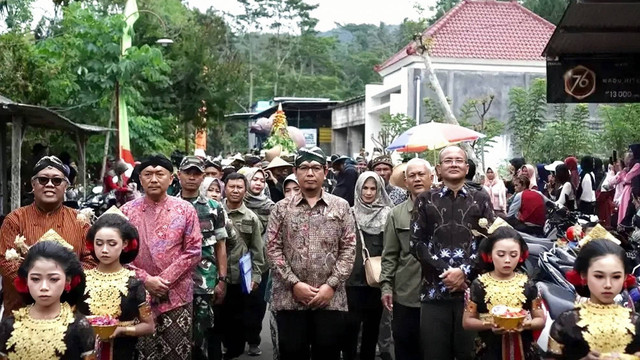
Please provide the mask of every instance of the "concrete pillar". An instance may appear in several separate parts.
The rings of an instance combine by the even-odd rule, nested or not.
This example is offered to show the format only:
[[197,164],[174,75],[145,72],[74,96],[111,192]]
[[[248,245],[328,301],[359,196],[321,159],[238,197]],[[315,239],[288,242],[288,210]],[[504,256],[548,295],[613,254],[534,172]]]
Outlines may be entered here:
[[14,210],[20,207],[21,201],[21,150],[24,132],[23,128],[24,126],[22,117],[14,116],[12,119],[12,129],[11,152],[12,159],[11,166],[11,210]]

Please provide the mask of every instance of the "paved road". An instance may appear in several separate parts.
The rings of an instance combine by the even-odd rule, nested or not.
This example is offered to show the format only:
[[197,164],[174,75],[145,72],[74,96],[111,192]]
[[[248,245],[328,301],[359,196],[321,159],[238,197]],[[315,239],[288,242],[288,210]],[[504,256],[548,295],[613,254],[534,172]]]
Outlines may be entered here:
[[246,355],[246,353],[239,358],[241,360],[258,360],[256,359],[273,360],[273,348],[272,344],[269,323],[269,313],[267,312],[263,320],[263,324],[261,334],[261,348],[263,352],[261,356],[254,357]]

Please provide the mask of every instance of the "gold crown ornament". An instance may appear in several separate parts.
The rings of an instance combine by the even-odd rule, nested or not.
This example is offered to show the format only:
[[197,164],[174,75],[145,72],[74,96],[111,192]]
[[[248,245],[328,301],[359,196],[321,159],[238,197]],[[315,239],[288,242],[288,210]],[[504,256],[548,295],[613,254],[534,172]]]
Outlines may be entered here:
[[598,224],[590,231],[578,242],[581,247],[583,246],[592,240],[599,239],[604,239],[609,240],[619,245],[621,244],[621,241],[616,238],[602,226]]
[[[498,229],[501,227],[507,227],[511,228],[513,227],[500,217],[496,217],[493,223],[489,226],[488,219],[484,218],[479,219],[478,224],[480,227],[487,230],[487,234],[491,235]],[[476,230],[472,230],[472,234],[475,236],[481,236],[486,238],[487,236],[483,234]]]
[[118,215],[126,219],[127,220],[129,220],[127,216],[117,207],[115,205],[111,207],[100,216],[102,216],[108,214],[113,214]]
[[50,241],[55,242],[72,251],[74,250],[73,246],[71,245],[62,238],[55,230],[51,229],[50,229],[43,235],[41,237],[38,241],[39,242],[46,241]]

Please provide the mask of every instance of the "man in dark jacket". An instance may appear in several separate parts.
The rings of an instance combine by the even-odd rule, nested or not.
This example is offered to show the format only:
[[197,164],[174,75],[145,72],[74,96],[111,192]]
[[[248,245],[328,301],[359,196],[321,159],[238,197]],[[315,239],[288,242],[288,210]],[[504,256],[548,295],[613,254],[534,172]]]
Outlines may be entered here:
[[352,208],[354,201],[354,195],[355,187],[359,174],[354,164],[352,159],[347,156],[341,156],[333,162],[333,169],[337,172],[336,179],[337,183],[333,191],[333,195],[339,196],[347,201]]

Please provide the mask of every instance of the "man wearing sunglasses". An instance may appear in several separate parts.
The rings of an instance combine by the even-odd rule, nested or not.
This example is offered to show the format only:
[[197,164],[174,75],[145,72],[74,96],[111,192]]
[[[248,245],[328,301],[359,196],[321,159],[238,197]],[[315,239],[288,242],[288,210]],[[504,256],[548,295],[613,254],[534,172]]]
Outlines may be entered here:
[[[89,225],[77,219],[77,211],[63,205],[64,195],[68,185],[68,170],[64,165],[61,160],[54,156],[45,156],[38,161],[33,169],[31,181],[34,197],[34,203],[20,208],[13,211],[7,216],[0,229],[0,251],[3,255],[7,250],[16,248],[15,241],[17,236],[24,236],[26,245],[31,246],[46,232],[51,229],[55,231],[72,246],[86,269],[94,267],[95,263],[90,253],[84,246],[84,241]],[[0,256],[0,272],[2,279],[4,294],[4,316],[10,315],[12,310],[16,310],[24,305],[21,295],[14,288],[13,281],[16,277],[19,263],[15,261],[8,261],[4,256]]]

